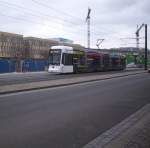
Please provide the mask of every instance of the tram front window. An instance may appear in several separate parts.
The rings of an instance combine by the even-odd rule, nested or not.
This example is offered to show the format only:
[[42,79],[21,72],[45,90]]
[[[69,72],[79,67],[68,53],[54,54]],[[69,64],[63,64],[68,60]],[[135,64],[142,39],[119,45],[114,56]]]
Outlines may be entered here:
[[49,55],[49,64],[52,65],[60,65],[61,54],[61,50],[59,49],[55,50],[57,49],[53,50],[50,50]]

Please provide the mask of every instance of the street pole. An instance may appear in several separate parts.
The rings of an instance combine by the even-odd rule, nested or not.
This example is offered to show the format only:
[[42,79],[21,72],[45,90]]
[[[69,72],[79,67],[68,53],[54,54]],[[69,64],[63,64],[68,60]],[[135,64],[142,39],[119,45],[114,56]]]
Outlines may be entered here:
[[145,24],[145,70],[147,70],[147,24]]

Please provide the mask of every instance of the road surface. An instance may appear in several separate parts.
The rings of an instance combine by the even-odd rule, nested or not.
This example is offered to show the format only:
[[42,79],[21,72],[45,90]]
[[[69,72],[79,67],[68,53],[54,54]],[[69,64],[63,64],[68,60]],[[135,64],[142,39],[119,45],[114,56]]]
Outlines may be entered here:
[[142,107],[146,104],[150,102],[150,75],[147,73],[138,75],[112,79],[89,83],[75,85],[63,87],[48,89],[26,92],[4,95],[0,95],[0,147],[3,148],[80,148],[86,144],[130,115]]

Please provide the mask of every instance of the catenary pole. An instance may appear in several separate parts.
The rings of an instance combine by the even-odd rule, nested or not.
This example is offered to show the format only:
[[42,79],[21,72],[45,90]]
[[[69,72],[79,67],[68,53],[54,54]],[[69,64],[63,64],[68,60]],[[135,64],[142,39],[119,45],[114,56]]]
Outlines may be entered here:
[[145,70],[147,70],[147,24],[145,24]]

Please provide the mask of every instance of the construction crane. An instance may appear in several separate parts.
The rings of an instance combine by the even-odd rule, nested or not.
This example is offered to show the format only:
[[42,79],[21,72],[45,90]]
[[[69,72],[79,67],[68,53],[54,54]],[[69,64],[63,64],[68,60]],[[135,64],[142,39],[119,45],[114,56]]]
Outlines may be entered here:
[[139,34],[140,30],[144,27],[144,22],[139,28],[137,24],[137,31],[135,32],[136,36],[136,41],[137,49],[139,49]]
[[87,40],[88,40],[87,42],[88,46],[87,44],[88,48],[90,48],[90,16],[91,10],[92,9],[88,8],[88,13],[86,19],[88,32],[87,35]]
[[144,69],[147,70],[147,24],[144,24],[144,23],[138,28],[137,29],[137,30],[135,34],[136,34],[137,40],[137,48],[139,48],[139,32],[145,25],[145,58]]

